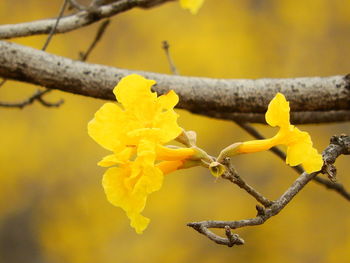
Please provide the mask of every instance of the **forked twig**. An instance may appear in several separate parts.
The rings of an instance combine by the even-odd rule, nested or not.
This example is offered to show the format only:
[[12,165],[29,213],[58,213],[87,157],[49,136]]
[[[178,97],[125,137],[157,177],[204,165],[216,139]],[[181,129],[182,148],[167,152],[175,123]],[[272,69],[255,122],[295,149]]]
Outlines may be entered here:
[[[231,234],[228,235],[228,229],[235,229],[250,226],[254,226],[263,224],[270,218],[278,214],[306,185],[308,183],[316,177],[318,173],[327,171],[329,165],[333,165],[337,157],[343,154],[350,154],[350,137],[345,135],[339,136],[332,136],[330,144],[324,151],[323,156],[325,164],[321,171],[315,172],[310,174],[303,172],[285,192],[278,199],[274,201],[268,206],[263,207],[256,205],[257,212],[257,216],[253,218],[233,221],[215,221],[211,220],[207,221],[189,223],[188,225],[211,240],[218,244],[230,246],[242,244],[245,242],[238,236],[235,237],[243,242],[236,243],[239,241],[233,242],[232,239]],[[226,159],[223,164],[229,167],[223,177],[224,178],[231,178],[237,176],[237,173],[231,169],[229,159]],[[212,232],[209,228],[221,228],[225,229],[226,238],[220,236]]]
[[[44,89],[46,90],[41,90],[39,89],[32,95],[26,99],[20,102],[11,103],[5,102],[0,102],[0,107],[15,108],[24,108],[24,107],[32,104],[36,101],[47,107],[59,107],[64,102],[63,99],[62,99],[57,102],[52,103],[44,100],[43,96],[51,91],[51,89]],[[53,36],[55,33],[60,20],[63,16],[65,9],[66,9],[69,2],[68,0],[64,0],[64,1],[61,7],[54,26],[49,33],[43,46],[41,50],[44,51],[46,50],[51,41]],[[0,82],[0,87],[4,85],[7,81],[7,79],[3,79],[1,83]]]

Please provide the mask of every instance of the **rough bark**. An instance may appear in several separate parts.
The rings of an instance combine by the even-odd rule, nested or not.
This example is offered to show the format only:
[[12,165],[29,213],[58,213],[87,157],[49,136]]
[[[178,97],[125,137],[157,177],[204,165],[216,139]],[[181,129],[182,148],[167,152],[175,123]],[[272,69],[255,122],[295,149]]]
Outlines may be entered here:
[[114,100],[112,89],[123,76],[133,73],[138,73],[148,78],[156,80],[157,84],[154,88],[159,94],[163,94],[172,89],[181,97],[178,107],[200,114],[225,119],[238,119],[242,121],[249,121],[264,122],[263,116],[269,102],[277,92],[282,92],[290,102],[292,111],[297,113],[293,116],[295,122],[312,123],[317,122],[349,120],[350,94],[349,76],[316,77],[281,79],[258,79],[254,80],[236,79],[216,79],[200,77],[186,77],[123,69],[77,61],[51,54],[31,48],[8,42],[0,41],[0,77],[26,82],[85,96],[109,100]]

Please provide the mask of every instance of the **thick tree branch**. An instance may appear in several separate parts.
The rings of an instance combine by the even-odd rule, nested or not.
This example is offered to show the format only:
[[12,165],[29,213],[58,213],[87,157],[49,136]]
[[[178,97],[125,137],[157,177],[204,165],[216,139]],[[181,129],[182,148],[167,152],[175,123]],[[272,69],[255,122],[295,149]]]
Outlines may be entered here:
[[[153,88],[162,95],[172,89],[176,91],[180,97],[179,107],[199,114],[227,119],[220,112],[227,114],[241,114],[241,120],[246,120],[242,116],[254,114],[264,114],[268,104],[277,92],[282,92],[291,103],[292,111],[298,112],[294,117],[294,123],[314,123],[315,120],[324,122],[329,121],[343,121],[349,119],[349,114],[338,115],[332,116],[331,120],[326,117],[333,111],[348,112],[350,104],[349,87],[349,78],[345,76],[320,77],[285,79],[259,79],[255,80],[231,79],[212,79],[208,78],[176,76],[139,71],[135,71],[76,61],[44,52],[31,48],[8,42],[0,41],[0,77],[22,81],[68,92],[102,99],[115,100],[112,89],[121,78],[132,73],[139,73],[148,78],[156,80],[158,84]],[[305,111],[317,113],[309,114],[308,120],[303,116]],[[324,111],[325,120],[320,117]],[[246,121],[251,121],[248,116]]]
[[[96,6],[95,8],[82,10],[74,14],[62,18],[59,25],[56,30],[56,33],[65,33],[94,23],[104,18],[107,18],[136,7],[147,8],[173,0],[120,0],[108,5]],[[23,23],[3,25],[0,26],[0,39],[6,39],[18,37],[22,37],[43,34],[48,34],[52,29],[58,19],[54,18],[52,19],[47,19]]]

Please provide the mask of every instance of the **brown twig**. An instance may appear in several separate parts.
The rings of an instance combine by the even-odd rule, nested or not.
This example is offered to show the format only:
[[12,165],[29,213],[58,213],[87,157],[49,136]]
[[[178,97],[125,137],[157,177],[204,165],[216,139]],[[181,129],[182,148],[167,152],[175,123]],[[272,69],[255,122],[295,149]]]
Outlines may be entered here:
[[175,64],[170,54],[170,48],[169,50],[170,46],[169,43],[167,41],[163,41],[162,44],[162,48],[164,49],[167,59],[170,69],[170,70],[173,75],[179,75],[179,73],[176,66],[175,65]]
[[40,102],[43,106],[50,107],[58,107],[64,102],[62,99],[57,102],[53,103],[45,101],[42,97],[43,96],[51,91],[53,91],[49,89],[45,89],[47,90],[38,90],[32,95],[28,98],[20,102],[14,103],[0,102],[0,107],[17,108],[24,108],[24,107],[32,104],[36,101]]
[[222,164],[224,164],[227,168],[227,172],[225,172],[222,176],[223,178],[228,180],[243,189],[249,194],[254,197],[257,201],[266,207],[268,207],[272,205],[274,203],[265,197],[251,186],[246,183],[238,174],[234,167],[230,162],[230,158],[225,158]]
[[225,228],[235,229],[248,226],[254,226],[263,224],[266,221],[273,216],[278,214],[294,197],[309,181],[317,175],[317,173],[308,174],[306,173],[302,173],[284,194],[278,199],[269,207],[260,212],[256,217],[248,219],[233,221],[206,221],[189,223],[188,225],[207,237],[211,240],[219,244],[227,245],[228,247],[232,246],[232,243],[229,238],[223,238],[209,230],[209,228]]
[[0,84],[0,88],[7,82],[7,78],[6,80],[5,78],[1,80]]
[[64,0],[63,5],[61,7],[55,23],[53,27],[52,27],[46,40],[41,50],[44,51],[46,50],[49,44],[50,43],[53,36],[56,32],[56,30],[62,17],[63,17],[64,12],[68,4],[68,0]]
[[[222,244],[230,247],[234,245],[231,237],[227,235],[228,228],[231,229],[235,229],[248,226],[254,226],[263,224],[270,218],[278,214],[305,186],[308,183],[316,177],[319,172],[323,172],[324,167],[321,171],[315,172],[310,174],[303,172],[285,192],[276,200],[266,207],[256,206],[257,212],[257,216],[253,218],[234,221],[206,221],[189,223],[188,225],[218,244]],[[325,160],[325,166],[332,164],[339,155],[344,154],[350,154],[350,140],[349,136],[343,135],[341,136],[332,137],[330,145],[323,151],[323,156]],[[221,228],[225,229],[226,239],[210,231],[209,228]],[[230,175],[224,175],[224,178],[228,176],[235,177],[237,173],[228,166],[227,172]],[[229,160],[225,160],[225,165],[229,165]]]
[[[317,176],[312,180],[322,185],[328,189],[331,190],[335,191],[342,196],[347,200],[350,201],[350,192],[348,192],[342,184],[325,179]],[[235,123],[239,126],[252,136],[257,139],[264,139],[266,138],[253,127],[247,123],[237,122]],[[276,147],[274,147],[269,150],[272,152],[282,160],[285,161],[286,159],[286,154],[282,151]],[[300,166],[295,166],[290,168],[294,169],[297,173],[301,174],[306,171]],[[329,163],[328,167],[330,167],[331,162],[326,159],[329,157],[324,157],[325,162]],[[329,145],[334,145],[334,143],[332,143],[332,138],[331,140],[331,144]],[[333,146],[336,147],[334,148],[339,150],[339,147]],[[325,150],[325,152],[329,152],[327,151]],[[333,141],[336,142],[337,140]]]
[[[93,8],[87,8],[68,16],[63,17],[59,25],[56,29],[56,33],[63,33],[72,31],[97,22],[102,19],[110,17],[129,10],[135,7],[146,8],[150,8],[154,6],[159,5],[172,0],[117,0],[119,1],[114,1],[110,4],[98,6]],[[22,37],[50,33],[56,22],[56,19],[44,19],[30,22],[4,25],[0,25],[0,39],[6,39],[18,37]]]
[[[53,103],[45,101],[43,97],[46,94],[51,91],[51,89],[47,89],[43,90],[38,89],[35,93],[28,98],[20,102],[14,103],[0,102],[0,107],[17,108],[23,108],[26,106],[30,105],[35,101],[36,101],[40,102],[43,106],[50,107],[59,107],[64,102],[63,99],[62,99],[57,102]],[[55,23],[50,32],[41,50],[44,51],[46,50],[51,41],[53,36],[55,33],[60,20],[63,16],[65,9],[66,9],[69,2],[68,0],[64,0],[64,1],[61,7]],[[8,79],[2,79],[4,80],[0,83],[0,87],[6,83]]]
[[83,5],[82,5],[76,1],[74,0],[68,0],[68,1],[70,5],[71,6],[67,9],[71,10],[70,9],[74,8],[79,11],[85,10],[87,8]]
[[81,61],[86,61],[88,57],[93,50],[97,44],[101,39],[103,35],[106,31],[107,26],[110,24],[110,19],[108,19],[101,23],[98,29],[94,39],[88,48],[86,52],[80,52],[79,55]]

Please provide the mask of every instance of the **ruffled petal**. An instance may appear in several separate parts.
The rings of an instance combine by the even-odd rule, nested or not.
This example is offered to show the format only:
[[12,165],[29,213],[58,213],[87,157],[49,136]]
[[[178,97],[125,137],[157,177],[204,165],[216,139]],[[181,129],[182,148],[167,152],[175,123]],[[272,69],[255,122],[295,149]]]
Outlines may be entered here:
[[160,129],[159,138],[158,138],[160,143],[163,144],[168,142],[174,139],[180,135],[182,131],[182,129],[177,123],[178,114],[173,110],[168,110],[168,111],[160,113],[156,115],[153,121],[153,127],[158,128]]
[[89,122],[88,127],[88,134],[98,143],[103,147],[107,149],[112,151],[116,148],[120,146],[125,139],[125,136],[123,132],[122,125],[126,122],[125,115],[122,109],[115,104],[111,103],[106,103],[95,113],[95,117]]
[[134,227],[137,233],[141,233],[147,226],[150,220],[139,214],[143,211],[146,203],[147,196],[140,192],[133,194],[130,190],[125,187],[124,182],[125,178],[130,175],[130,166],[124,166],[122,167],[116,167],[108,169],[105,173],[103,179],[103,186],[108,200],[115,206],[122,208],[127,214],[127,215],[131,221],[131,226]]
[[316,149],[312,148],[310,153],[309,154],[307,159],[303,162],[303,166],[306,172],[309,173],[315,172],[321,170],[322,167],[324,162],[322,156],[318,153]]
[[312,143],[310,135],[306,132],[305,131],[301,131],[297,128],[292,125],[291,125],[287,132],[283,132],[284,136],[283,141],[282,143],[289,147],[287,149],[287,154],[286,163],[292,166],[298,165],[304,162],[308,157],[308,156],[313,148],[312,147]]
[[172,109],[176,106],[179,101],[179,98],[177,94],[172,90],[169,91],[169,92],[165,94],[158,97],[157,100],[158,106],[163,110],[167,110]]
[[164,176],[161,170],[154,166],[144,166],[142,170],[142,175],[136,183],[133,191],[133,195],[142,197],[159,190],[161,188],[163,181]]
[[125,109],[134,109],[139,107],[140,103],[145,103],[153,102],[157,97],[156,93],[151,92],[151,88],[157,81],[147,79],[139,75],[135,74],[131,74],[121,79],[113,91],[118,101],[122,104]]
[[134,228],[137,234],[142,234],[143,232],[147,227],[150,221],[150,219],[140,214],[136,213],[128,213],[127,215],[131,222],[130,221],[130,226]]
[[124,185],[124,179],[130,175],[130,170],[129,166],[124,166],[122,167],[117,167],[109,168],[105,173],[103,177],[102,184],[107,198],[109,202],[115,206],[123,208],[125,210],[129,210],[129,203],[128,192]]
[[283,94],[279,93],[278,92],[274,98],[273,98],[269,104],[268,109],[265,115],[266,122],[271,126],[273,127],[277,126],[282,127],[288,127],[290,124],[290,119],[289,114],[290,110],[289,103],[285,98]]
[[99,166],[104,167],[109,167],[114,165],[123,164],[127,163],[136,150],[134,149],[136,148],[128,147],[126,148],[124,148],[121,152],[112,154],[104,157],[98,164]]

